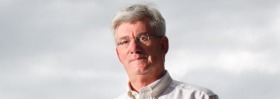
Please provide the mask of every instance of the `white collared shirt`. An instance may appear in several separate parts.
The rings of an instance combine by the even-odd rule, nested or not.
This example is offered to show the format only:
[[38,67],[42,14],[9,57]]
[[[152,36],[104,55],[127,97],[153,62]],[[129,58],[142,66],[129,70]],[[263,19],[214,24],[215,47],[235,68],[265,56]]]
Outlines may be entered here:
[[129,88],[128,92],[127,92],[123,94],[117,98],[115,99],[218,99],[218,96],[210,90],[205,88],[188,84],[173,80],[170,76],[168,72],[166,70],[166,74],[161,78],[152,83],[147,86],[140,89],[139,92],[133,91]]

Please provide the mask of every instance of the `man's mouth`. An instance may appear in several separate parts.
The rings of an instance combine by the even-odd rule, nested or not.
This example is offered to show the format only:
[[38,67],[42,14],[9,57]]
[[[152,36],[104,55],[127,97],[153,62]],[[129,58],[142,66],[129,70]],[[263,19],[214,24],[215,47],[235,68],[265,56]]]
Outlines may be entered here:
[[147,59],[147,56],[145,55],[137,55],[133,57],[129,62],[140,60]]

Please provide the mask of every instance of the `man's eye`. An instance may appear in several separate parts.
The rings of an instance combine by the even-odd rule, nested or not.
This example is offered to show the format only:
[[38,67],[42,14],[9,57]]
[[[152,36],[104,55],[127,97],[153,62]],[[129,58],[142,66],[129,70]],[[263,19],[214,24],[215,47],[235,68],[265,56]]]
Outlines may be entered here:
[[127,40],[122,40],[124,41],[120,41],[116,44],[119,45],[124,45],[129,43],[129,41]]
[[141,36],[139,37],[139,41],[147,41],[148,39],[148,37],[143,35],[144,36]]

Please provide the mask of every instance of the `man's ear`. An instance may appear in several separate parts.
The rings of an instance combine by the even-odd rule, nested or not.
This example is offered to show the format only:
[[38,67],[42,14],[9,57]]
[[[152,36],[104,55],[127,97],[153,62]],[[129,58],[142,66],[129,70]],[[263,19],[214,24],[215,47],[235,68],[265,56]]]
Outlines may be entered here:
[[161,38],[161,48],[165,55],[168,51],[169,47],[169,42],[167,37],[165,36]]

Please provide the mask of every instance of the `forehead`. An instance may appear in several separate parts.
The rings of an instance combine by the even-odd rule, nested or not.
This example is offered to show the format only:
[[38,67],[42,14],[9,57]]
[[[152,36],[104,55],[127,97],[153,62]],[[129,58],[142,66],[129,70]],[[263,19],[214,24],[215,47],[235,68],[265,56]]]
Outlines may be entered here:
[[132,22],[124,22],[118,25],[115,30],[115,37],[117,38],[125,36],[136,36],[138,34],[151,32],[149,31],[151,30],[148,24],[147,25],[147,21],[134,21]]

